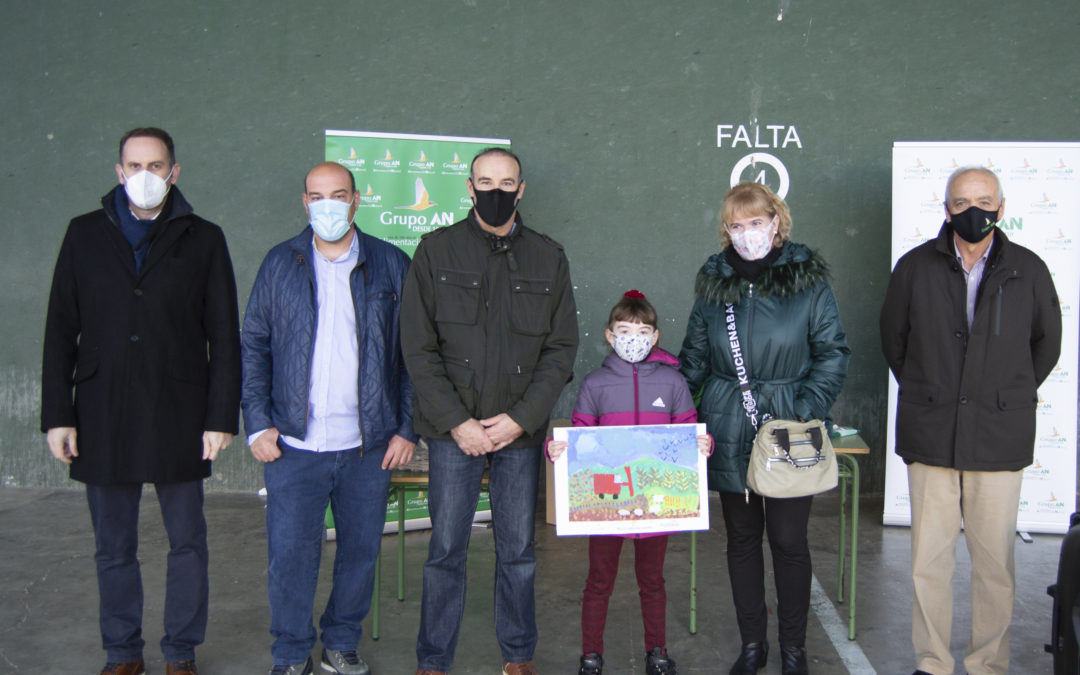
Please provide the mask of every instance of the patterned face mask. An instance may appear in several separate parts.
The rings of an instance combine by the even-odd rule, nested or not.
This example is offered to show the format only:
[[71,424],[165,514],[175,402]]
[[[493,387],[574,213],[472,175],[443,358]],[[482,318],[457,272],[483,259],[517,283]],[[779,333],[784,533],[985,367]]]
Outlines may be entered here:
[[759,260],[767,256],[773,247],[774,238],[776,233],[776,219],[775,217],[768,228],[748,228],[738,232],[727,231],[736,251],[742,259],[749,261]]
[[629,334],[615,334],[614,339],[613,348],[616,354],[625,361],[632,363],[637,363],[642,361],[647,357],[653,346],[653,335]]

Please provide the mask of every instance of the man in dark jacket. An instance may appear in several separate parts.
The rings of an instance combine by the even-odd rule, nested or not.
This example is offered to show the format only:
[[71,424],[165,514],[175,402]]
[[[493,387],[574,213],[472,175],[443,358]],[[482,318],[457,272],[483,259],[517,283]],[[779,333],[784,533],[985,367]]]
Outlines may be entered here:
[[253,456],[263,463],[267,497],[268,582],[274,674],[296,675],[312,673],[311,651],[317,639],[312,614],[321,556],[321,535],[327,503],[332,505],[337,541],[332,590],[322,618],[322,669],[344,675],[366,675],[370,669],[356,654],[364,619],[370,608],[391,470],[410,461],[416,440],[412,427],[412,387],[399,350],[399,310],[409,259],[398,247],[360,232],[352,223],[359,199],[351,172],[338,164],[326,161],[307,173],[303,200],[310,225],[297,236],[274,247],[265,258],[256,278],[243,324],[243,405],[245,428]]
[[108,660],[102,674],[137,675],[143,673],[142,590],[137,556],[138,512],[143,483],[154,483],[170,543],[162,645],[169,675],[195,673],[194,648],[204,640],[208,600],[208,558],[202,486],[219,451],[229,445],[238,425],[240,367],[236,291],[230,258],[221,228],[195,215],[175,184],[180,173],[170,135],[158,128],[138,128],[123,135],[116,172],[120,185],[102,198],[103,209],[75,218],[69,226],[55,268],[44,337],[42,423],[52,455],[70,465],[71,478],[84,482],[95,534],[101,633]]
[[495,626],[507,674],[535,673],[531,662],[537,639],[533,584],[536,566],[533,539],[540,447],[551,409],[571,375],[578,342],[576,312],[566,258],[558,243],[525,227],[516,209],[524,190],[520,160],[507,150],[495,148],[482,151],[473,161],[467,187],[475,205],[466,219],[424,236],[415,253],[402,304],[402,342],[406,363],[415,384],[416,430],[427,439],[430,451],[429,504],[433,530],[424,571],[421,624],[417,644],[419,673],[445,673],[452,665],[464,603],[466,557],[472,517],[477,505],[482,476],[490,455],[489,488],[494,519],[497,562],[495,586]]
[[913,639],[919,673],[953,673],[954,661],[949,649],[952,612],[951,579],[955,564],[955,548],[962,520],[972,563],[972,635],[963,664],[969,673],[1005,673],[1009,662],[1009,628],[1015,587],[1013,547],[1023,468],[1032,463],[1038,388],[1059,359],[1062,313],[1047,265],[1032,252],[1008,240],[995,225],[1004,214],[1004,201],[997,175],[984,167],[960,168],[949,177],[945,194],[945,221],[937,237],[902,256],[892,273],[880,319],[883,353],[900,387],[896,426],[896,451],[908,465],[912,526],[912,562],[914,586]]

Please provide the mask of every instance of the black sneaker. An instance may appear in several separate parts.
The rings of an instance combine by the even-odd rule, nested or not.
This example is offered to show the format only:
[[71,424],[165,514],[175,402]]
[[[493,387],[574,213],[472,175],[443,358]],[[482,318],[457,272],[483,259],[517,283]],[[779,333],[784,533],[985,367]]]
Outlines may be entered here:
[[601,654],[593,653],[583,654],[580,658],[580,662],[579,675],[602,675],[603,659]]
[[289,665],[274,665],[268,675],[312,675],[313,671],[313,665],[310,656],[304,663]]
[[646,675],[677,675],[676,665],[673,659],[669,657],[664,647],[655,647],[651,652],[647,652],[646,657]]

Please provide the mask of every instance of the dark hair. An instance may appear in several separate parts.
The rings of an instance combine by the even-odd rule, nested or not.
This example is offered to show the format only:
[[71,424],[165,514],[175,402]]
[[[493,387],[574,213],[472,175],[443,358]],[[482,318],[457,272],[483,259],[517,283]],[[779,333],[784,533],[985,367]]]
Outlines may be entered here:
[[520,158],[508,149],[499,147],[489,147],[479,152],[473,159],[470,165],[470,178],[475,181],[474,168],[475,164],[480,158],[491,155],[500,155],[508,157],[512,159],[517,163],[519,174],[518,178],[520,181],[523,177],[523,166]]
[[170,164],[175,164],[175,152],[173,139],[167,132],[162,129],[155,127],[143,127],[133,129],[125,133],[120,140],[119,145],[119,158],[121,165],[123,162],[123,150],[126,143],[129,139],[136,137],[148,137],[155,138],[162,141],[166,146],[169,156]]
[[[335,164],[343,169],[348,174],[350,181],[351,191],[355,194],[356,188],[355,177],[350,169],[349,169],[339,162],[333,162],[327,161],[320,164]],[[303,187],[303,194],[307,194],[308,190],[306,182],[308,176],[312,172],[310,171],[304,176]]]
[[658,328],[658,316],[655,309],[642,293],[634,289],[624,294],[611,310],[607,325],[609,330],[618,322],[640,323],[651,326],[655,329]]

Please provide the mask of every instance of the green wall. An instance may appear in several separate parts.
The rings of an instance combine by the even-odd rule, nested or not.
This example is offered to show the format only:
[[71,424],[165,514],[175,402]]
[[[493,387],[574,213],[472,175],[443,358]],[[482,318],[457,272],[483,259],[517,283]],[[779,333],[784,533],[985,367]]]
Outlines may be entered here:
[[[834,266],[834,283],[854,358],[834,414],[841,422],[862,428],[875,453],[864,465],[865,486],[883,487],[887,370],[878,348],[877,316],[889,270],[890,152],[893,140],[1080,140],[1080,2],[874,2],[862,0],[511,1],[286,2],[282,0],[177,3],[43,0],[7,3],[0,27],[2,183],[0,341],[0,481],[9,485],[68,486],[65,467],[51,458],[38,427],[40,350],[48,286],[60,241],[70,217],[93,209],[114,183],[115,143],[128,127],[158,124],[173,133],[183,170],[180,185],[199,213],[226,228],[243,306],[263,253],[302,227],[301,176],[322,157],[324,128],[509,137],[524,159],[528,189],[521,209],[529,224],[563,242],[570,259],[580,313],[582,344],[576,368],[579,377],[598,365],[605,351],[601,330],[610,306],[628,287],[644,290],[662,315],[662,345],[677,352],[692,301],[693,275],[717,247],[716,211],[734,165],[749,149],[717,145],[717,124],[758,126],[761,143],[773,141],[767,125],[794,125],[801,144],[771,150],[790,171],[794,238],[819,249]],[[262,472],[239,441],[216,464],[211,489],[256,489]],[[577,384],[565,391],[555,414],[568,415]]]

